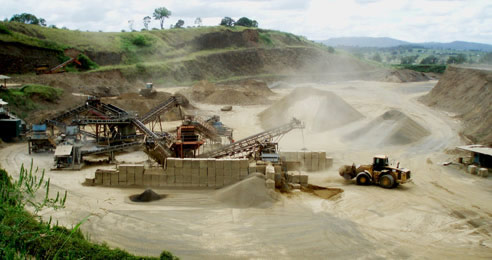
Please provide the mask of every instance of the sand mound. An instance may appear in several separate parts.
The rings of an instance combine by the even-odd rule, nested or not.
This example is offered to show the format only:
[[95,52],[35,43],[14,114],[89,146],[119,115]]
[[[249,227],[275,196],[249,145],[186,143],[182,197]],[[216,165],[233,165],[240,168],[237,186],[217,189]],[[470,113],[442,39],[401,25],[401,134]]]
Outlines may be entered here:
[[336,128],[363,118],[363,115],[337,95],[328,91],[324,91],[312,88],[298,88],[293,90],[290,94],[277,102],[270,107],[259,114],[262,127],[268,129],[289,122],[294,117],[303,121],[308,129],[316,132],[320,132]]
[[273,191],[267,191],[265,184],[265,177],[261,174],[257,173],[243,180],[232,185],[219,190],[215,193],[213,197],[217,200],[222,202],[233,208],[246,208],[250,207],[265,208],[269,207],[273,204],[275,200],[275,196]]
[[160,195],[156,193],[152,190],[150,189],[146,189],[143,193],[136,195],[134,195],[130,196],[130,200],[134,202],[149,202],[159,200],[165,197],[165,195]]
[[416,142],[429,135],[431,133],[418,123],[403,113],[397,110],[389,110],[363,127],[347,135],[345,139],[354,140],[359,143],[366,143],[370,145],[402,145]]
[[249,80],[235,85],[217,85],[206,81],[202,81],[195,85],[191,88],[181,92],[180,93],[195,101],[203,103],[222,105],[247,105],[264,104],[268,103],[268,96],[275,95],[264,82],[255,80]]
[[464,126],[462,133],[473,142],[488,145],[492,145],[492,131],[490,131],[492,123],[492,67],[487,67],[475,68],[448,66],[448,67],[436,86],[425,96],[420,100],[427,105],[437,107],[455,113],[463,120]]

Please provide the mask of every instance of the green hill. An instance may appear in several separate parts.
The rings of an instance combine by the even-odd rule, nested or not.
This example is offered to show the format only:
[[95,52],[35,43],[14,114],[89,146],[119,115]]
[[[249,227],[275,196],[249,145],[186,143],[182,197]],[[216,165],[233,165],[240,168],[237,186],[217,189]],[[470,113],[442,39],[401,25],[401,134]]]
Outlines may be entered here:
[[289,77],[310,74],[324,75],[347,74],[353,76],[353,72],[372,70],[374,66],[360,61],[348,55],[330,53],[327,47],[292,34],[269,30],[241,27],[204,27],[134,32],[86,32],[49,28],[33,25],[10,22],[0,24],[5,30],[0,30],[0,73],[9,74],[19,74],[32,73],[35,65],[45,63],[52,67],[67,59],[67,53],[75,51],[82,52],[99,65],[98,69],[92,72],[119,71],[126,80],[149,80],[169,84],[185,84],[204,79],[215,81],[252,77]]

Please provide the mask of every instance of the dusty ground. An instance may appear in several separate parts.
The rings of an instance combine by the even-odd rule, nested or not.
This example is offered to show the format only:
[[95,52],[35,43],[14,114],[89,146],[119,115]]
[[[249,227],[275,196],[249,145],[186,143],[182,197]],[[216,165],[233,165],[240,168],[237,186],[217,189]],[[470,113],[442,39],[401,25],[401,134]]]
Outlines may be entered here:
[[[137,254],[158,255],[164,248],[185,259],[222,258],[345,258],[401,258],[420,259],[424,258],[475,259],[492,258],[492,206],[490,199],[492,192],[491,176],[487,179],[469,175],[452,167],[443,167],[438,164],[453,157],[444,153],[444,149],[461,144],[458,134],[459,123],[444,113],[431,109],[415,100],[430,90],[437,82],[407,83],[386,83],[355,81],[322,85],[304,85],[332,91],[364,115],[364,119],[330,131],[313,133],[309,129],[292,131],[281,139],[280,148],[286,150],[296,150],[305,147],[311,150],[326,150],[334,159],[334,167],[324,172],[310,174],[310,182],[317,185],[344,189],[343,193],[327,201],[307,193],[299,193],[289,196],[282,196],[280,200],[266,207],[241,208],[223,204],[215,199],[216,190],[158,190],[157,194],[167,194],[166,199],[146,204],[137,204],[129,200],[128,196],[141,193],[144,189],[121,189],[98,187],[85,187],[81,185],[86,175],[92,176],[96,167],[77,172],[48,172],[54,186],[70,190],[66,210],[42,212],[46,216],[52,215],[63,224],[71,226],[90,214],[89,221],[81,227],[94,241],[105,241],[112,246],[119,246]],[[354,162],[369,163],[373,154],[385,153],[412,171],[414,183],[403,185],[393,190],[386,190],[379,187],[360,187],[351,182],[345,182],[336,172],[340,165]],[[427,129],[431,134],[412,143],[404,145],[375,144],[368,135],[355,141],[345,137],[364,126],[390,109],[398,109]],[[219,105],[193,104],[206,111],[201,113],[219,114],[226,125],[234,127],[237,139],[262,131],[257,114],[269,107],[265,105],[234,107],[232,112],[221,112]],[[14,175],[22,163],[28,163],[32,158],[27,155],[27,144],[16,144],[0,150],[1,165]],[[53,156],[40,154],[34,156],[34,164],[48,169]],[[116,159],[142,161],[146,159],[142,152]],[[273,99],[279,99],[293,90],[280,87]],[[376,134],[386,135],[385,128]],[[178,89],[164,89],[172,93]]]

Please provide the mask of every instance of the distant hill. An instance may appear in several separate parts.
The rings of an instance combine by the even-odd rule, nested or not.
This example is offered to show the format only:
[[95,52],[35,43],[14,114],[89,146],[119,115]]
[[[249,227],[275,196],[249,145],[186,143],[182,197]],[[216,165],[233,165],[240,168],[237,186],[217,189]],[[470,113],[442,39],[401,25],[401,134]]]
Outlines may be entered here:
[[433,42],[415,43],[408,42],[395,39],[387,37],[342,37],[338,38],[332,38],[327,40],[321,41],[325,45],[338,47],[342,46],[351,47],[361,47],[384,48],[402,46],[408,45],[417,46],[421,46],[426,48],[435,49],[469,50],[492,51],[492,45],[480,43],[460,41],[455,41],[448,43]]
[[387,37],[340,37],[338,38],[332,38],[321,42],[327,45],[332,46],[340,46],[361,47],[368,47],[385,48],[411,44],[407,42]]

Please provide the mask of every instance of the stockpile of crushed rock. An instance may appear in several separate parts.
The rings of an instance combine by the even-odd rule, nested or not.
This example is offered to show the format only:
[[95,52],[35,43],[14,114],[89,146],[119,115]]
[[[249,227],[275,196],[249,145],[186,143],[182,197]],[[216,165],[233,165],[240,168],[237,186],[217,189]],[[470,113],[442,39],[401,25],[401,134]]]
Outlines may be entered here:
[[249,80],[238,84],[219,85],[211,83],[207,81],[202,81],[195,85],[189,89],[179,92],[183,95],[196,102],[221,105],[250,105],[265,104],[269,102],[268,97],[275,94],[270,90],[265,82],[254,80]]
[[355,141],[358,143],[370,145],[403,145],[413,143],[419,141],[429,135],[431,133],[417,122],[401,111],[392,109],[386,112],[373,120],[359,129],[345,136],[347,140]]
[[268,108],[259,114],[262,127],[266,129],[272,128],[289,122],[294,117],[303,121],[308,129],[315,132],[320,132],[340,127],[363,118],[364,116],[341,98],[337,95],[329,91],[325,91],[309,87],[303,88],[295,88],[290,94],[278,101]]

